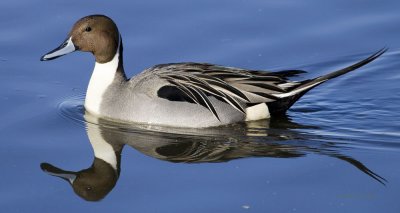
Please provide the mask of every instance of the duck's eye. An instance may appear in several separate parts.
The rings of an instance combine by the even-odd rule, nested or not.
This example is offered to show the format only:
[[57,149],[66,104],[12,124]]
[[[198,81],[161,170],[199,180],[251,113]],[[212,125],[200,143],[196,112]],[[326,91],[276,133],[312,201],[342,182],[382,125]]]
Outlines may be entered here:
[[85,28],[86,33],[87,32],[90,32],[92,30],[91,27],[90,28],[89,26]]

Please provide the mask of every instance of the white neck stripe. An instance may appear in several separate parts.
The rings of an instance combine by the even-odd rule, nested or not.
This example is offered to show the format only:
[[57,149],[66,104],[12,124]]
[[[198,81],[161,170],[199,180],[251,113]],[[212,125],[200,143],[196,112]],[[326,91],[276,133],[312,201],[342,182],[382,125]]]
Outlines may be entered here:
[[88,87],[86,95],[85,104],[85,109],[94,114],[95,115],[99,115],[101,114],[100,110],[103,99],[103,96],[107,89],[112,83],[116,74],[119,62],[119,52],[121,41],[120,37],[118,47],[116,53],[111,61],[104,63],[100,63],[96,62]]

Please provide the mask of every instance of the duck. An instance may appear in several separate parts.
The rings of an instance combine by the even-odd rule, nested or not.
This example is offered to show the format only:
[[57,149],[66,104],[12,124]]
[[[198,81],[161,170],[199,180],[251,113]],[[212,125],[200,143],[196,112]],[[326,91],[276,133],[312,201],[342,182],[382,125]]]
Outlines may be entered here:
[[85,111],[101,118],[124,122],[188,128],[203,128],[227,125],[235,123],[265,119],[285,114],[288,109],[307,92],[327,81],[355,70],[373,61],[386,52],[388,48],[383,48],[366,58],[345,68],[315,78],[299,81],[289,80],[294,77],[306,72],[302,70],[285,70],[272,72],[260,70],[253,70],[223,66],[207,63],[186,62],[161,64],[148,68],[131,78],[127,78],[123,64],[123,44],[121,35],[115,22],[106,15],[88,15],[80,19],[74,24],[65,41],[59,46],[41,57],[41,61],[48,61],[76,51],[91,52],[95,59],[95,65],[88,86],[84,103]]

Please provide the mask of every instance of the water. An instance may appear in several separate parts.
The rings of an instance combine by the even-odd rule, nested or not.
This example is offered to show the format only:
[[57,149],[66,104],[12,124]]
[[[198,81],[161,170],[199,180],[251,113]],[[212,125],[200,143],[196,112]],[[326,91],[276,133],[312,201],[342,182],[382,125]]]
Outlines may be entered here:
[[[171,1],[101,2],[57,2],[9,1],[0,2],[0,74],[1,124],[0,163],[2,170],[0,185],[0,205],[3,212],[69,212],[73,211],[124,212],[399,212],[400,178],[400,127],[399,40],[400,4],[396,1],[286,1],[273,2],[257,1],[210,1],[192,2],[175,0]],[[39,57],[60,43],[74,22],[81,17],[92,13],[103,13],[113,18],[119,26],[124,38],[125,68],[129,76],[155,64],[170,62],[191,61],[205,62],[256,69],[304,69],[309,71],[303,78],[318,76],[364,58],[384,46],[391,48],[381,58],[355,72],[331,81],[310,92],[289,110],[286,117],[201,131],[125,125],[99,121],[85,114],[82,107],[86,88],[93,66],[93,59],[89,54],[75,53],[51,62],[40,62]],[[94,156],[92,146],[97,147],[108,143],[122,151],[120,175],[104,167]],[[57,172],[50,164],[68,171],[82,171],[74,189],[82,194],[78,196],[67,182],[47,174],[40,167],[48,171]],[[106,135],[105,140],[99,140],[99,133]],[[89,202],[84,199],[96,200],[104,197],[98,202]]]

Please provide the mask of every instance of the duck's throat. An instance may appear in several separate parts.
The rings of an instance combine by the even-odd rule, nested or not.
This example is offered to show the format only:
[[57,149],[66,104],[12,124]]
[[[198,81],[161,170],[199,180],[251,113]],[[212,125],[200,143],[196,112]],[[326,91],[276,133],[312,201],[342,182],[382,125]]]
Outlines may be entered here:
[[85,109],[91,113],[97,115],[101,115],[101,106],[103,101],[105,97],[104,96],[108,88],[112,85],[116,78],[118,74],[119,58],[119,50],[115,55],[112,60],[106,63],[100,63],[96,62],[88,87],[85,100]]

